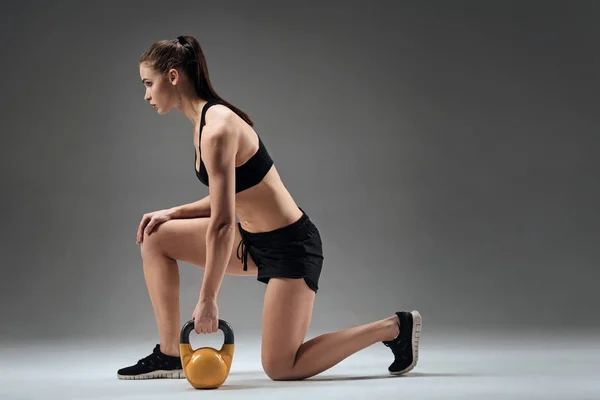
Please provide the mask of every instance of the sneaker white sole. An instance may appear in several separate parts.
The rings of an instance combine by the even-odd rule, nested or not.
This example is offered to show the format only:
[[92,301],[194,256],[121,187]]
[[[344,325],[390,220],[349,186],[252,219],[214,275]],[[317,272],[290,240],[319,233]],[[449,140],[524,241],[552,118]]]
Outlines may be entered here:
[[411,364],[406,368],[400,371],[390,372],[391,375],[401,375],[406,373],[412,370],[417,365],[419,350],[418,352],[419,341],[421,336],[422,322],[422,317],[418,311],[415,310],[411,312],[413,319],[412,342],[412,352],[413,360]]
[[156,379],[180,379],[185,378],[185,372],[181,369],[176,370],[158,370],[143,374],[135,375],[123,375],[117,374],[118,378],[124,380],[133,380]]

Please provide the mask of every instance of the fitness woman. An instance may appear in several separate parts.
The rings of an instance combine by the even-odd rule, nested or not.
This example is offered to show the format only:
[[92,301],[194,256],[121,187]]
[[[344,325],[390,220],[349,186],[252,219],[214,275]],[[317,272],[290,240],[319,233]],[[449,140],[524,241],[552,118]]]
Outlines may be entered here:
[[217,332],[218,318],[217,296],[224,274],[251,276],[266,284],[262,320],[261,362],[266,375],[273,380],[301,380],[323,372],[358,351],[379,342],[391,348],[394,360],[388,368],[389,373],[399,375],[412,370],[417,362],[422,319],[418,311],[398,311],[388,318],[336,332],[325,334],[304,342],[309,325],[323,260],[320,232],[304,210],[297,205],[284,185],[263,142],[253,128],[253,123],[246,114],[217,95],[210,82],[204,54],[197,40],[191,36],[180,36],[174,40],[164,40],[154,43],[139,59],[140,76],[145,89],[145,100],[162,116],[175,107],[192,122],[194,127],[195,172],[199,180],[209,188],[209,196],[192,203],[144,214],[138,229],[136,242],[140,244],[144,276],[156,318],[160,340],[151,353],[132,366],[118,370],[117,374],[120,379],[185,378],[179,357],[180,314],[178,260],[204,268],[204,278],[192,316],[197,334]]

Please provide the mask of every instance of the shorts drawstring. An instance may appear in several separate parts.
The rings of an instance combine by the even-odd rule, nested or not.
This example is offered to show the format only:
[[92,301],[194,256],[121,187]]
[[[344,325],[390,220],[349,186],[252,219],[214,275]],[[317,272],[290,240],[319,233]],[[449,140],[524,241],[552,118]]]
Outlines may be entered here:
[[248,271],[248,253],[256,265],[256,279],[260,282],[267,284],[271,278],[281,278],[304,279],[308,287],[316,293],[324,259],[321,240],[319,232],[306,213],[300,208],[302,215],[299,219],[283,227],[264,232],[246,232],[238,221],[237,226],[240,232],[241,238],[236,250],[237,258],[242,261],[244,271]]
[[[241,260],[243,264],[243,270],[246,271],[248,270],[247,265],[248,252],[248,248],[243,238],[242,239],[239,244],[237,250],[237,258]],[[240,254],[240,247],[242,251],[242,252],[241,256]]]

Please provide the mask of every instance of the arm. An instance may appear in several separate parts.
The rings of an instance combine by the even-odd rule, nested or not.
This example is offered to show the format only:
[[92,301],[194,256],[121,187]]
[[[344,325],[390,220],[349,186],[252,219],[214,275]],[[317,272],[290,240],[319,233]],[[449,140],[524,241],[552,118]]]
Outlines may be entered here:
[[216,299],[231,253],[235,236],[235,157],[237,150],[237,142],[235,134],[227,129],[226,123],[222,122],[206,130],[201,145],[207,171],[210,177],[209,189],[211,202],[211,216],[206,235],[206,261],[204,271],[204,277],[200,294],[200,301],[210,301]]
[[210,195],[209,195],[197,201],[179,206],[169,209],[170,214],[171,218],[176,219],[185,218],[206,217],[210,217],[211,213],[210,202]]

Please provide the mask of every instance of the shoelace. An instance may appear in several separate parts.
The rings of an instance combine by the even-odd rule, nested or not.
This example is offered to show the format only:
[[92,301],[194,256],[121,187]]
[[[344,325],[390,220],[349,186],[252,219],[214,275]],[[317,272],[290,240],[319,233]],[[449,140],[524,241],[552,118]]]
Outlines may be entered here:
[[162,358],[161,358],[160,354],[154,351],[153,352],[153,353],[137,361],[141,364],[149,366],[156,364],[155,359],[159,362],[163,362],[167,361]]

